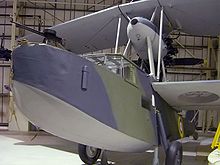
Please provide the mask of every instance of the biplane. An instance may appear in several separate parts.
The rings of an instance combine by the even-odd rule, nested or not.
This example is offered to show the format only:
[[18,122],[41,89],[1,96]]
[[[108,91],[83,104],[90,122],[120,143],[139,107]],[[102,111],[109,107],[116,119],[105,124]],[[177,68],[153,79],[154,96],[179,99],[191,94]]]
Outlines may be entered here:
[[[86,164],[94,164],[100,156],[103,150],[126,152],[143,152],[153,147],[163,146],[166,152],[166,165],[180,165],[182,161],[182,146],[178,139],[195,134],[194,125],[179,115],[180,110],[209,109],[219,109],[220,101],[219,80],[176,82],[162,82],[164,75],[164,66],[176,51],[170,44],[170,36],[173,31],[177,31],[199,35],[211,35],[215,36],[219,34],[220,25],[216,20],[220,15],[219,9],[220,1],[216,0],[142,0],[115,6],[57,25],[37,34],[32,34],[24,37],[30,42],[18,46],[13,52],[13,90],[15,101],[21,112],[33,123],[39,127],[59,137],[79,143],[79,156]],[[127,49],[129,45],[133,47],[139,57],[138,61],[132,61],[126,58]],[[115,48],[115,53],[90,53],[109,48]],[[118,47],[125,45],[124,53],[118,53]]]

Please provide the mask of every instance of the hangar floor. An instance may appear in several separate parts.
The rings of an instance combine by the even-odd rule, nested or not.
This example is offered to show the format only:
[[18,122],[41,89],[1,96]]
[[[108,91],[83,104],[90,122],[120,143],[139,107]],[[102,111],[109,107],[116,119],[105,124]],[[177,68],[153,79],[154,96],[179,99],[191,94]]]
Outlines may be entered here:
[[[0,131],[0,153],[1,157],[0,161],[0,165],[37,165],[41,164],[54,165],[83,165],[77,154],[77,147],[76,143],[64,140],[60,138],[56,137],[44,132],[40,132],[33,140],[33,138],[37,133],[30,132],[26,133],[5,131]],[[213,138],[204,137],[200,137],[198,141],[193,140],[188,138],[182,140],[184,150],[183,165],[208,165],[207,156],[210,151],[210,145]],[[152,164],[153,152],[149,151],[145,153],[129,153],[108,152],[107,154],[109,160],[114,161],[116,165],[148,165]],[[162,149],[161,150],[160,159],[162,165],[164,160],[164,155]]]

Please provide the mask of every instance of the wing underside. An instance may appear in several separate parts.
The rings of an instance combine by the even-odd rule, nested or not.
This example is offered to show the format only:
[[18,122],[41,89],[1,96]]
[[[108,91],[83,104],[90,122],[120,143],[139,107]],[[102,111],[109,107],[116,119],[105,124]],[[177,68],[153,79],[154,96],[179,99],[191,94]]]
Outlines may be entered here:
[[[174,29],[178,29],[184,32],[192,34],[202,35],[207,34],[211,35],[215,35],[219,34],[220,25],[216,18],[220,18],[220,12],[218,11],[220,6],[220,1],[218,0],[171,0],[144,0],[112,7],[107,9],[72,20],[55,26],[50,28],[57,31],[57,35],[65,40],[65,45],[66,49],[71,51],[75,53],[85,53],[104,49],[113,48],[115,45],[116,35],[118,22],[118,18],[122,16],[122,21],[121,25],[119,45],[125,45],[128,39],[127,37],[126,30],[128,22],[123,15],[127,15],[131,18],[136,16],[143,17],[150,19],[152,14],[156,7],[158,7],[158,11],[156,15],[154,23],[159,27],[159,10],[160,6],[164,7],[165,14],[164,21],[164,27],[163,29],[164,33],[168,33]],[[37,42],[44,40],[39,36],[35,34],[25,37],[30,41],[39,41]]]
[[[91,14],[60,24],[50,28],[56,31],[58,36],[64,39],[66,49],[71,51],[75,53],[84,53],[106,49],[114,47],[116,38],[118,22],[119,17],[122,18],[120,31],[119,44],[120,46],[125,45],[128,40],[127,35],[127,29],[128,21],[122,14],[128,15],[131,18],[136,17],[134,16],[150,17],[157,3],[156,1],[148,0],[145,2],[135,2],[131,5],[127,4],[116,6]],[[44,40],[41,36],[34,34],[24,37],[31,41],[38,42]]]
[[153,83],[153,87],[156,92],[169,104],[173,107],[179,110],[220,110],[220,80],[209,80],[205,81],[195,81],[173,82],[157,82]]

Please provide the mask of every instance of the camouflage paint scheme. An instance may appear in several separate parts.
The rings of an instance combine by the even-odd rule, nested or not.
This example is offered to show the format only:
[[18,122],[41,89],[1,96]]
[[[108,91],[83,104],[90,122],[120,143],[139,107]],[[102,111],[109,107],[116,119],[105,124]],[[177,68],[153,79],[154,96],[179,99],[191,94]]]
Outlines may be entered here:
[[[158,94],[154,92],[151,86],[151,77],[150,77],[133,64],[133,70],[134,76],[131,80],[121,77],[102,66],[97,65],[73,53],[50,46],[35,44],[33,45],[26,45],[20,46],[13,51],[13,62],[14,80],[32,86],[50,94],[70,104],[79,108],[80,110],[112,128],[124,133],[130,136],[152,144],[153,145],[157,145],[157,129],[156,125],[155,112],[151,105],[151,98],[153,93],[155,95],[156,107],[161,113],[168,138],[172,140],[180,138],[177,125],[177,112],[167,104]],[[88,67],[88,86],[86,90],[82,90],[82,69],[84,66]]]

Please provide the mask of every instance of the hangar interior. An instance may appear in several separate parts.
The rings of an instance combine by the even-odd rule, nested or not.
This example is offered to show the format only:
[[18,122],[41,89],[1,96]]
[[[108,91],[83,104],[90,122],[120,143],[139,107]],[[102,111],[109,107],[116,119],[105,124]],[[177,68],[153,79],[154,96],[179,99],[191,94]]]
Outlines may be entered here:
[[[70,20],[76,18],[116,5],[127,2],[124,0],[120,1],[110,0],[53,0],[49,1],[45,0],[0,0],[0,33],[2,45],[1,49],[7,49],[12,50],[17,42],[13,40],[13,36],[17,38],[30,34],[30,32],[17,28],[14,30],[10,21],[12,20],[13,16],[16,16],[16,20],[20,23],[36,30],[42,31],[47,28]],[[198,65],[176,66],[168,66],[166,69],[167,77],[167,81],[179,81],[202,80],[216,80],[220,79],[220,47],[219,49],[220,41],[220,36],[195,36],[182,33],[178,33],[171,36],[174,37],[173,44],[178,50],[176,57],[183,58],[189,58],[194,57],[203,59],[204,63]],[[20,113],[13,105],[12,97],[7,88],[11,82],[10,78],[11,76],[11,62],[1,58],[0,64],[0,89],[1,93],[0,98],[0,125],[2,130],[17,131],[26,132],[34,130],[33,126]],[[193,120],[197,123],[196,126],[201,136],[210,135],[210,131],[216,131],[220,118],[220,112],[211,110],[203,111],[196,109],[192,110],[193,114]],[[49,137],[49,141],[53,143],[58,143],[57,146],[61,146],[65,143],[66,150],[73,151],[67,147],[69,142],[63,142],[62,138],[55,141],[53,137]],[[137,55],[130,45],[127,57],[132,60],[137,59]],[[25,132],[24,134],[26,140],[35,134],[32,131],[29,137]],[[6,133],[10,137],[17,137],[16,133]],[[114,52],[114,49],[110,49],[99,51],[100,52]],[[136,159],[144,159],[139,155],[132,155]],[[46,143],[45,136],[43,132],[43,136],[38,138],[44,139],[42,143]],[[125,47],[120,47],[120,52],[124,51]],[[200,159],[199,157],[195,159],[206,161],[204,157]],[[184,115],[187,112],[183,112]]]

